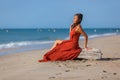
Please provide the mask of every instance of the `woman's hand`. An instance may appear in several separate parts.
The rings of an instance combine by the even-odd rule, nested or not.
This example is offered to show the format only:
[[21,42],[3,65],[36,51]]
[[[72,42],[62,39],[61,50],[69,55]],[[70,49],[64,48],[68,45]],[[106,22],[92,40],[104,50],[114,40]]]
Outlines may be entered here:
[[86,47],[85,50],[92,50],[92,48],[90,48]]

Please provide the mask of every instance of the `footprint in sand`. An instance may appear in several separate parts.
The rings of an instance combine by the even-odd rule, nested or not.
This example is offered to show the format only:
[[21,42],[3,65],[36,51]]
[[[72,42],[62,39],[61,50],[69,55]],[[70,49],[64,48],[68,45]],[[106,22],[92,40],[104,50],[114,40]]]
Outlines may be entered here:
[[113,75],[117,75],[117,73],[113,73]]
[[86,67],[91,66],[90,64],[87,64]]
[[60,65],[58,65],[58,67],[63,67]]
[[65,72],[70,72],[70,70],[65,70]]
[[62,75],[62,73],[56,73],[56,75]]
[[49,77],[50,80],[52,80],[56,78],[57,77],[52,76],[54,77]]
[[107,76],[103,76],[103,77],[100,78],[103,79],[107,78]]
[[107,73],[107,71],[103,70],[104,73]]

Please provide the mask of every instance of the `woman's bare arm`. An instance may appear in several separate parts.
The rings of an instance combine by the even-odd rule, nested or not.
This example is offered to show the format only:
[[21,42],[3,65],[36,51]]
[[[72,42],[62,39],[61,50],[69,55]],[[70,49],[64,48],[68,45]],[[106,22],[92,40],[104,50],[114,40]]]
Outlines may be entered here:
[[84,37],[84,48],[89,48],[87,47],[88,41],[88,36],[84,31],[81,26],[82,25],[75,26],[78,28],[76,28],[76,32],[77,32],[81,33]]

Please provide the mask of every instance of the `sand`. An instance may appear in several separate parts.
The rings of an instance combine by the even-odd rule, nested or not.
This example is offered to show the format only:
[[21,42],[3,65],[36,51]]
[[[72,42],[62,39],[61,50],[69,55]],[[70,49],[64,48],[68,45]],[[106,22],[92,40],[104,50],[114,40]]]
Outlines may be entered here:
[[[0,80],[120,80],[120,36],[118,35],[116,36],[102,37],[89,40],[89,44],[88,42],[89,47],[92,47],[100,49],[103,53],[103,58],[100,60],[73,60],[61,61],[49,62],[41,63],[37,62],[39,58],[40,60],[42,57],[49,49],[40,50],[34,51],[24,52],[20,53],[10,54],[4,56],[0,56]],[[82,48],[83,44],[83,41],[80,41],[80,45]]]

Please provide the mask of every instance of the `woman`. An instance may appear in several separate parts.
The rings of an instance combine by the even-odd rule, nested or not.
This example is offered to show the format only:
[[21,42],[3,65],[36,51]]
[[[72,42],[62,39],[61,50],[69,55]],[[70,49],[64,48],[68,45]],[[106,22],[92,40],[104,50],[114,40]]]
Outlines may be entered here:
[[81,13],[76,14],[74,16],[73,23],[70,27],[70,39],[68,40],[56,40],[52,47],[51,48],[44,56],[42,60],[38,60],[38,62],[43,62],[52,61],[56,61],[60,60],[58,61],[72,60],[78,57],[79,55],[82,50],[79,46],[79,38],[81,34],[83,35],[85,39],[83,40],[85,41],[84,44],[84,48],[88,50],[90,49],[92,49],[87,47],[88,37],[87,35],[83,30],[80,24],[82,20],[83,16]]

